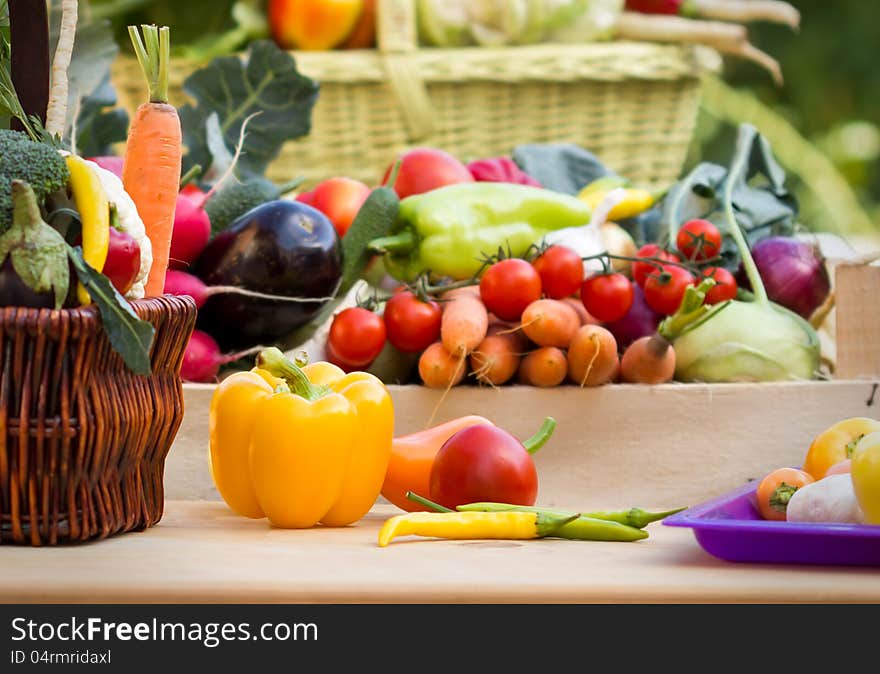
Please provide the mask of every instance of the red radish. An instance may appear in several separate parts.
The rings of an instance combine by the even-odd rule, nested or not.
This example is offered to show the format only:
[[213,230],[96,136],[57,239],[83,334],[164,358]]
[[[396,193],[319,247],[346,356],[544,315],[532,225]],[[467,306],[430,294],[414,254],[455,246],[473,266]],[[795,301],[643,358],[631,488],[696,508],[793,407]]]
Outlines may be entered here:
[[124,157],[114,156],[99,156],[95,157],[89,157],[87,161],[92,161],[100,167],[113,173],[120,178],[122,177],[122,170],[124,161]]
[[109,233],[109,244],[107,257],[102,270],[103,275],[108,278],[120,294],[124,295],[132,286],[140,269],[141,259],[141,249],[139,243],[129,234],[111,227]]
[[179,193],[176,204],[169,257],[169,268],[178,270],[187,268],[205,248],[210,238],[211,228],[209,217],[203,207],[206,202],[206,195],[197,187],[191,184],[183,188]]
[[190,295],[195,301],[197,308],[201,308],[210,296],[227,293],[239,294],[256,299],[266,299],[281,302],[285,301],[298,302],[330,301],[333,297],[315,298],[288,297],[277,295],[272,295],[249,290],[234,286],[208,286],[198,277],[188,272],[179,270],[169,270],[166,275],[163,293],[173,295]]
[[215,382],[221,366],[235,361],[248,355],[255,353],[264,348],[260,346],[240,352],[228,354],[221,354],[219,345],[210,335],[203,331],[196,329],[192,333],[183,356],[180,374],[182,381],[198,383],[208,383]]

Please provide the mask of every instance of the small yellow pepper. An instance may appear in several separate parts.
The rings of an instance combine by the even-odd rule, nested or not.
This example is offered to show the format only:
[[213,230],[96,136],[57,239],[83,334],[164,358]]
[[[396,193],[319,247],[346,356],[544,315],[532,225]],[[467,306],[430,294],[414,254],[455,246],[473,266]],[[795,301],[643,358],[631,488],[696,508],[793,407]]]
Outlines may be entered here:
[[880,525],[880,432],[873,432],[862,437],[858,442],[852,454],[851,465],[851,476],[855,493],[861,510],[864,515],[866,523]]
[[386,547],[396,536],[413,535],[460,540],[477,539],[508,539],[515,540],[540,538],[552,534],[564,524],[577,518],[578,514],[557,515],[532,512],[506,511],[508,512],[457,512],[445,513],[416,512],[403,515],[393,516],[384,523],[379,532],[378,543],[380,547]]
[[[110,207],[107,195],[97,175],[84,159],[72,154],[65,158],[70,175],[69,183],[82,225],[82,247],[84,260],[97,271],[102,271],[108,254],[110,230]],[[80,304],[87,305],[92,301],[82,284],[78,284],[77,295]]]
[[215,484],[222,497],[235,512],[253,518],[267,517],[273,525],[286,528],[307,528],[319,523],[330,526],[343,526],[359,520],[373,505],[380,492],[390,455],[393,432],[393,408],[390,395],[379,379],[365,372],[346,373],[330,363],[315,363],[302,368],[286,359],[278,349],[263,350],[253,371],[231,375],[219,385],[212,400],[210,415],[210,462]]
[[615,176],[608,176],[594,181],[583,188],[578,194],[578,198],[586,203],[594,211],[613,189],[625,188],[626,192],[623,200],[612,207],[607,216],[608,221],[616,221],[636,216],[653,207],[662,193],[657,193],[644,189],[628,187],[626,179]]
[[803,465],[803,470],[810,474],[817,481],[822,479],[831,466],[852,456],[854,450],[861,438],[870,433],[880,431],[880,421],[865,417],[854,417],[837,422],[815,437],[808,450]]

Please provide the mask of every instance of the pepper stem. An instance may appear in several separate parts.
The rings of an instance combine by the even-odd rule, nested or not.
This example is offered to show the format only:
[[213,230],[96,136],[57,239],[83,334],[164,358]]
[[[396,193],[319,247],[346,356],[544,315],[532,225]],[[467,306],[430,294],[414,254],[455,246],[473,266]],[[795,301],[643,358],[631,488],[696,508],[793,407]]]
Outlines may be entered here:
[[417,494],[411,491],[406,491],[406,498],[438,512],[444,512],[451,513],[456,511],[441,505]]
[[556,420],[551,417],[547,417],[538,431],[533,436],[522,443],[524,447],[529,454],[533,454],[546,444],[552,435],[557,424]]
[[563,515],[543,512],[537,512],[535,523],[538,537],[544,537],[552,535],[558,531],[564,525],[576,520],[580,517],[580,513],[568,514]]
[[261,351],[256,357],[256,366],[277,377],[284,379],[290,387],[291,392],[308,400],[315,400],[323,396],[326,388],[317,386],[311,383],[306,375],[298,365],[289,359],[276,347],[271,347]]
[[397,234],[389,236],[377,238],[372,240],[368,243],[368,247],[371,251],[381,253],[389,253],[404,254],[412,250],[416,244],[415,235],[410,231],[406,230]]

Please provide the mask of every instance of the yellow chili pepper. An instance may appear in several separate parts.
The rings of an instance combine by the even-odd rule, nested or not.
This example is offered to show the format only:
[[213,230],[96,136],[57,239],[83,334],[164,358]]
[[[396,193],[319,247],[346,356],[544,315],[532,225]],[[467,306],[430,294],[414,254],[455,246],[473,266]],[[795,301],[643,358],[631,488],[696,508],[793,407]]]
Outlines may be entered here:
[[[81,158],[72,154],[65,157],[70,175],[69,183],[82,225],[82,247],[84,260],[97,271],[102,271],[108,254],[109,245],[110,207],[108,199],[98,177],[89,165]],[[78,300],[83,305],[89,304],[92,300],[82,284],[78,284],[77,291]]]
[[273,525],[288,528],[307,528],[319,523],[331,526],[343,526],[359,520],[373,505],[380,492],[390,455],[393,432],[393,407],[389,393],[380,380],[365,372],[346,373],[330,363],[317,363],[301,368],[288,360],[277,348],[263,350],[253,371],[230,376],[217,387],[211,407],[211,466],[216,486],[230,508],[247,517],[267,517]]
[[593,212],[613,189],[626,188],[625,198],[609,210],[607,220],[614,221],[634,217],[653,207],[666,191],[652,192],[645,189],[628,187],[628,180],[617,176],[608,176],[598,179],[585,186],[578,194],[578,198],[588,204]]
[[567,514],[563,516],[531,512],[464,512],[442,513],[415,512],[392,517],[385,522],[379,532],[378,543],[380,547],[386,547],[396,536],[411,535],[451,539],[510,539],[515,540],[540,538],[552,534],[564,524],[577,518],[578,514]]
[[851,476],[855,493],[860,507],[865,517],[865,521],[870,524],[880,525],[880,432],[873,432],[862,437],[858,442],[852,454],[851,465]]

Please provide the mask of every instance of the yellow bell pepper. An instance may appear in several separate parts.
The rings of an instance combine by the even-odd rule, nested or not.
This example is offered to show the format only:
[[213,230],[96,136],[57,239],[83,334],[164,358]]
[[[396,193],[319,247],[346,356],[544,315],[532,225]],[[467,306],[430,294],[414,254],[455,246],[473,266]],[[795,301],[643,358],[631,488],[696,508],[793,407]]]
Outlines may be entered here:
[[389,393],[380,380],[365,372],[344,373],[340,368],[324,361],[299,368],[274,347],[259,354],[255,371],[231,375],[219,385],[212,400],[210,415],[210,464],[216,487],[229,506],[238,513],[253,518],[267,517],[275,527],[306,528],[319,523],[329,526],[344,526],[360,519],[373,505],[380,492],[390,456],[393,433],[393,407]]
[[[71,154],[66,157],[66,163],[70,174],[69,183],[82,225],[82,247],[84,260],[97,271],[102,271],[108,254],[110,227],[110,206],[108,198],[98,176],[83,158]],[[78,284],[77,295],[80,304],[87,305],[92,301],[82,284]]]
[[861,438],[858,442],[852,454],[851,465],[851,476],[858,503],[867,523],[880,525],[880,432],[873,432]]

